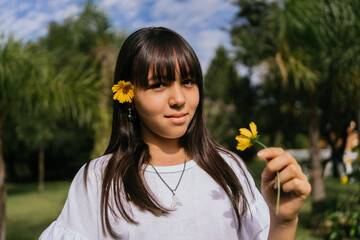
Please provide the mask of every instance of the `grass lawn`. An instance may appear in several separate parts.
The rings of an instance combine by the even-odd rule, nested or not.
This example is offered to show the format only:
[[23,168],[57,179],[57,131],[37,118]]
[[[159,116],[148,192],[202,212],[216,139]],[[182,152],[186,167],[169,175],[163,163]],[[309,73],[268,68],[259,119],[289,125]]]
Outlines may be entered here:
[[[7,219],[7,240],[36,240],[42,232],[52,221],[56,219],[60,212],[66,199],[68,189],[71,182],[52,182],[45,185],[45,191],[42,193],[38,193],[36,184],[8,184],[8,191],[6,211]],[[296,235],[296,240],[318,240],[323,238],[314,235],[309,227],[309,223],[313,218],[311,211],[311,199],[309,198],[305,203],[300,213],[299,220],[299,224]],[[328,197],[337,197],[340,202],[342,198],[347,198],[353,196],[353,193],[359,191],[358,184],[341,185],[338,179],[325,179],[326,192]],[[262,170],[265,165],[265,161],[253,161],[248,165],[254,177],[257,185],[260,186],[260,179]]]
[[56,219],[60,212],[66,199],[68,189],[70,185],[70,182],[54,182],[45,184],[45,191],[42,193],[37,192],[37,184],[20,184],[22,185],[7,184],[8,192],[6,209],[7,225],[7,240],[34,240],[38,238],[42,232],[52,221]]

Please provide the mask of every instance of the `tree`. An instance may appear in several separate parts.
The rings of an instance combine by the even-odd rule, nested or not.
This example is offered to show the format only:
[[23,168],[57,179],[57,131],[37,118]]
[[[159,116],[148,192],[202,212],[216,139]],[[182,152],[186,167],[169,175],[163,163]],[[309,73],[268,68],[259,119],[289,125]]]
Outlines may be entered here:
[[103,12],[91,1],[86,1],[83,9],[77,18],[68,18],[61,24],[53,22],[49,23],[49,31],[48,35],[40,40],[40,43],[45,46],[46,50],[50,52],[56,56],[55,65],[59,70],[68,65],[81,59],[87,59],[88,65],[92,67],[95,74],[98,79],[99,86],[99,90],[97,98],[98,112],[96,117],[93,121],[92,127],[95,133],[94,149],[91,157],[96,157],[103,154],[108,143],[111,131],[111,89],[118,49],[125,39],[126,35],[124,32],[117,33],[112,29],[107,15]]
[[326,196],[322,179],[322,169],[318,143],[320,136],[320,113],[324,108],[320,104],[320,99],[324,94],[324,88],[330,84],[334,87],[340,87],[343,83],[342,79],[347,79],[347,85],[358,85],[358,50],[355,46],[359,46],[358,39],[354,36],[359,36],[358,28],[359,16],[359,3],[351,1],[302,1],[292,0],[277,2],[239,0],[237,3],[241,8],[231,32],[234,45],[238,48],[238,59],[250,67],[262,65],[266,70],[265,78],[283,86],[284,90],[295,94],[306,109],[305,113],[308,118],[308,136],[312,171],[313,201],[318,202]]
[[[249,79],[240,77],[237,71],[237,64],[231,56],[231,52],[223,46],[219,46],[216,51],[216,55],[212,60],[204,78],[205,90],[205,106],[207,123],[207,127],[212,137],[222,145],[235,151],[236,144],[235,139],[235,135],[238,134],[238,129],[242,126],[247,126],[254,114],[253,107],[256,101],[256,94],[250,83]],[[247,159],[249,152],[239,154],[246,159]]]
[[16,131],[18,136],[30,147],[38,150],[38,167],[39,171],[38,182],[38,187],[39,191],[43,191],[45,172],[45,149],[54,136],[53,132],[58,128],[58,121],[67,122],[74,121],[80,126],[86,124],[90,126],[97,113],[97,95],[99,88],[93,69],[83,62],[79,62],[75,65],[70,65],[63,68],[61,72],[56,72],[51,58],[47,53],[40,50],[34,50],[34,45],[30,54],[40,56],[34,62],[33,74],[29,75],[27,83],[32,85],[29,88],[29,97],[26,101],[25,107],[22,111],[22,117],[16,119]]
[[23,80],[27,78],[27,74],[31,71],[32,67],[31,60],[23,48],[21,41],[17,41],[11,36],[7,39],[1,39],[0,44],[0,122],[0,239],[3,240],[6,238],[5,215],[6,191],[6,182],[5,184],[6,177],[5,164],[3,154],[2,133],[6,119],[10,117],[13,119],[18,115],[18,110],[21,106],[24,96],[29,93],[28,89],[23,87],[24,83]]

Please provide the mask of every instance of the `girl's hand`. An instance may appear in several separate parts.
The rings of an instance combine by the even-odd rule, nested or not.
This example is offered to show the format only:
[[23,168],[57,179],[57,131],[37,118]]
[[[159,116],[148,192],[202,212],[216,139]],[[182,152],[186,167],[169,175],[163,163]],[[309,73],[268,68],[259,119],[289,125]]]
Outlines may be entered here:
[[[269,207],[272,220],[271,221],[279,224],[297,221],[298,214],[305,200],[311,192],[311,187],[306,176],[297,162],[294,157],[287,153],[281,148],[268,148],[258,152],[258,157],[262,159],[266,159],[267,164],[262,173],[261,190],[266,202]],[[277,193],[277,171],[279,171],[281,190],[280,202],[278,215],[275,214]]]

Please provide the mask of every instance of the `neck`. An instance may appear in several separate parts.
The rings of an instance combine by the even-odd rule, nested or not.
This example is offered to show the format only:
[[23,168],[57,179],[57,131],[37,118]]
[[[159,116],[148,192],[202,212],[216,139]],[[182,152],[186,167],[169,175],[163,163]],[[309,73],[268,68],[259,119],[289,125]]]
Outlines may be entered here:
[[[179,145],[179,141],[177,140],[168,140],[160,143],[152,142],[145,142],[148,144],[151,157],[150,162],[155,166],[167,166],[174,165],[183,164],[185,159],[185,150]],[[189,159],[189,155],[188,158],[186,159]]]

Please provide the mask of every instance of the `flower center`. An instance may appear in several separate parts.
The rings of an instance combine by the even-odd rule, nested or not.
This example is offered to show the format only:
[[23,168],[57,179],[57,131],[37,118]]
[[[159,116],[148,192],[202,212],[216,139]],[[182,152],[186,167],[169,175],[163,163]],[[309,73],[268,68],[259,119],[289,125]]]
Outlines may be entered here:
[[131,90],[131,85],[127,85],[123,86],[123,93],[126,94]]

